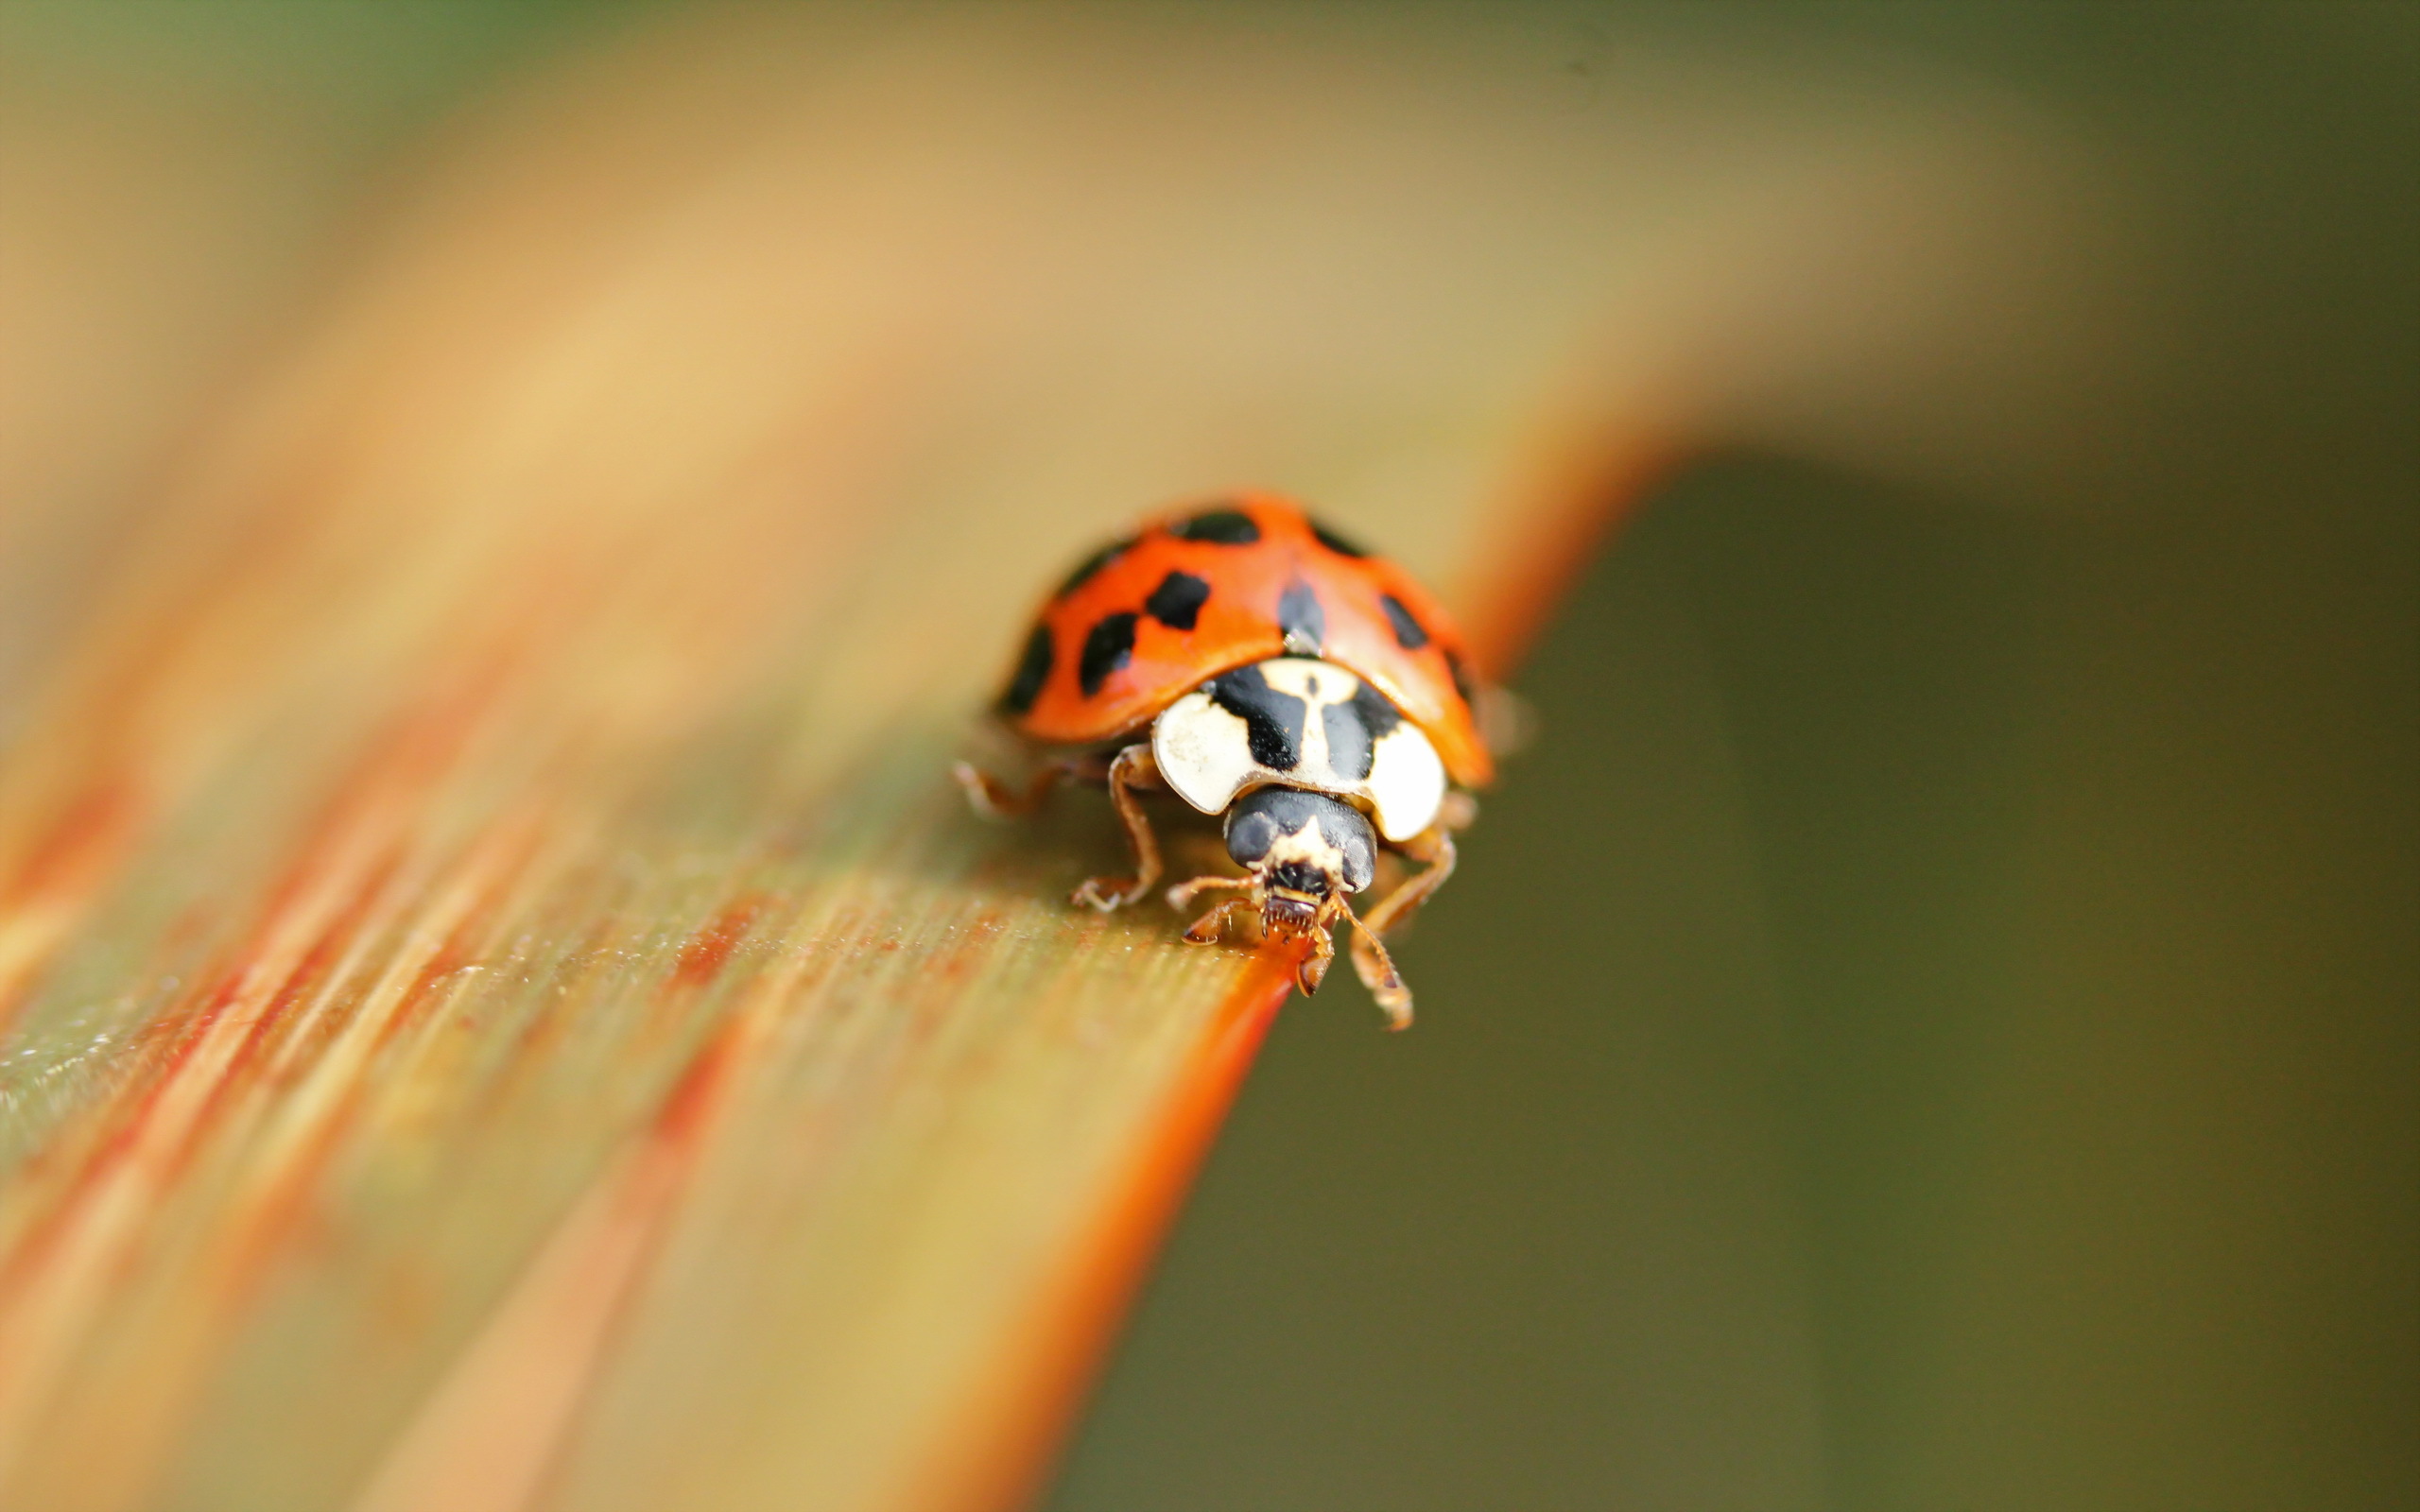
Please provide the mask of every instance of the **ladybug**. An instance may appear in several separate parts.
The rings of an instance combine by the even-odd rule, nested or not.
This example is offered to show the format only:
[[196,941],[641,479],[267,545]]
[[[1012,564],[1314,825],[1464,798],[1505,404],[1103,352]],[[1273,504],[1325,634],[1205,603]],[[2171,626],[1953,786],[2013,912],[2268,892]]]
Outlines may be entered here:
[[[1457,860],[1452,835],[1476,815],[1467,792],[1493,780],[1494,764],[1475,710],[1478,692],[1461,635],[1430,594],[1400,568],[1325,528],[1284,497],[1254,492],[1151,521],[1083,559],[1044,605],[996,705],[999,718],[1046,758],[1034,782],[1020,791],[963,762],[955,773],[978,811],[994,816],[1028,812],[1063,781],[1104,782],[1137,858],[1132,877],[1091,877],[1074,891],[1072,902],[1106,912],[1142,900],[1162,874],[1161,850],[1136,794],[1166,788],[1203,814],[1223,816],[1226,847],[1246,876],[1201,876],[1167,889],[1167,902],[1181,911],[1215,888],[1241,892],[1191,923],[1185,940],[1213,944],[1232,919],[1256,916],[1265,943],[1303,951],[1296,971],[1303,991],[1315,991],[1335,954],[1330,931],[1349,922],[1355,968],[1397,1029],[1410,1022],[1411,1001],[1380,939],[1448,879]],[[1373,884],[1381,847],[1426,867],[1361,916],[1349,901]]]

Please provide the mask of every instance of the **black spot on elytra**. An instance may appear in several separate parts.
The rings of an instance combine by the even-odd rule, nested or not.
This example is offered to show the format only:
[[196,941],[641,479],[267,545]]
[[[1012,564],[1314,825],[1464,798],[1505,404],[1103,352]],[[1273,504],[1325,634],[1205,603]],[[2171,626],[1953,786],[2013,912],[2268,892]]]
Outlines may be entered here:
[[1367,780],[1373,768],[1375,742],[1397,728],[1401,716],[1382,695],[1365,682],[1359,686],[1351,700],[1328,704],[1321,711],[1327,742],[1329,766],[1340,776],[1356,781]]
[[1391,624],[1399,645],[1406,650],[1417,650],[1429,644],[1430,638],[1426,630],[1401,601],[1391,594],[1381,594],[1381,606]]
[[1260,541],[1260,528],[1249,514],[1230,508],[1208,510],[1176,522],[1167,527],[1171,535],[1184,541],[1228,545],[1249,545]]
[[1257,765],[1274,771],[1290,771],[1299,765],[1307,710],[1304,699],[1270,688],[1257,666],[1247,666],[1211,680],[1209,694],[1219,707],[1246,721],[1250,753]]
[[1084,697],[1096,696],[1108,677],[1128,663],[1134,644],[1138,615],[1123,611],[1105,615],[1086,635],[1079,663],[1080,685]]
[[1170,571],[1160,582],[1146,601],[1145,610],[1153,618],[1173,629],[1189,631],[1195,628],[1199,612],[1212,592],[1209,583],[1201,577],[1180,571]]
[[1013,676],[1000,700],[1000,707],[1009,713],[1020,715],[1031,711],[1054,664],[1054,647],[1051,634],[1047,625],[1036,625],[1032,630]]
[[1288,584],[1281,596],[1277,612],[1279,625],[1288,650],[1298,654],[1318,655],[1324,645],[1324,613],[1317,595],[1306,582],[1297,578]]
[[[1225,827],[1230,856],[1249,868],[1266,859],[1281,836],[1301,833],[1314,824],[1341,859],[1341,880],[1348,891],[1360,892],[1374,881],[1376,837],[1368,818],[1346,803],[1325,795],[1282,786],[1267,786],[1242,796],[1230,807]],[[1299,862],[1288,862],[1273,869],[1270,880],[1279,885],[1318,896],[1327,893],[1329,878]]]
[[1331,552],[1352,558],[1364,558],[1370,556],[1369,552],[1357,543],[1337,533],[1317,520],[1311,520],[1309,524],[1312,535],[1323,546]]
[[1451,648],[1446,648],[1443,653],[1453,684],[1465,704],[1475,708],[1476,685],[1461,657]]
[[1063,598],[1079,589],[1123,555],[1136,543],[1134,538],[1128,537],[1110,542],[1079,564],[1060,585],[1053,597]]

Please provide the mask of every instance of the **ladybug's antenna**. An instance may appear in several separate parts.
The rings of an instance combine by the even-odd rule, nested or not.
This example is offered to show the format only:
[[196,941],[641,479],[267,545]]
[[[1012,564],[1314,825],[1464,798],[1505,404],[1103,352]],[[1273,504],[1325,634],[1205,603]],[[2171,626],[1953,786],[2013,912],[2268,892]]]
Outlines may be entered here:
[[1375,960],[1365,958],[1357,948],[1353,954],[1357,972],[1388,1018],[1391,1031],[1409,1028],[1412,1022],[1412,995],[1400,977],[1378,935],[1364,922],[1340,892],[1335,900],[1340,911],[1357,931]]

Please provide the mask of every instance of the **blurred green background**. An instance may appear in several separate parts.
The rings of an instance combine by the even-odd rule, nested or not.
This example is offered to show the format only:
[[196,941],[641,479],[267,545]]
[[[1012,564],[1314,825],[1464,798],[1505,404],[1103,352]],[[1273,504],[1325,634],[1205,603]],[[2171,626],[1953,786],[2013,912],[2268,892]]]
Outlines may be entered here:
[[2099,463],[2010,510],[1765,454],[1713,456],[1668,483],[1591,574],[1521,677],[1545,734],[1486,803],[1460,876],[1399,955],[1423,1005],[1415,1032],[1386,1038],[1350,983],[1285,1014],[1074,1450],[1055,1508],[2378,1508],[2420,1506],[2420,55],[2412,8],[2148,6],[1663,10],[1644,25],[1728,47],[1908,51],[2048,111],[2140,171],[2161,216],[2156,287],[2170,343],[2089,443]]
[[2363,522],[2198,514],[2124,524],[1987,514],[1763,456],[1711,461],[1672,486],[1581,589],[1524,678],[1547,733],[1487,805],[1460,879],[1400,954],[1425,1017],[1398,1038],[1344,991],[1290,1006],[1217,1154],[1058,1489],[1059,1507],[2397,1507],[2415,1497],[2415,1257],[2414,810],[2420,647],[2403,475],[2328,485]]
[[[1423,1022],[1394,1038],[1348,979],[1285,1013],[1049,1498],[1062,1512],[1197,1508],[2406,1507],[2420,1505],[2420,26],[2411,5],[1926,6],[1562,8],[1577,68],[1631,40],[1833,80],[1882,59],[2045,117],[2126,174],[2154,275],[2127,313],[2154,337],[2065,462],[1975,499],[1772,450],[1717,452],[1672,477],[1586,577],[1521,676],[1546,732],[1487,802],[1460,877],[1402,952]],[[13,6],[0,12],[0,73],[17,102],[81,79],[155,102],[182,91],[246,101],[234,149],[288,152],[302,165],[223,213],[320,227],[228,284],[182,384],[202,392],[266,337],[239,316],[341,260],[348,212],[408,177],[417,143],[458,101],[640,8],[325,5]],[[40,620],[30,591],[0,609],[0,630]]]

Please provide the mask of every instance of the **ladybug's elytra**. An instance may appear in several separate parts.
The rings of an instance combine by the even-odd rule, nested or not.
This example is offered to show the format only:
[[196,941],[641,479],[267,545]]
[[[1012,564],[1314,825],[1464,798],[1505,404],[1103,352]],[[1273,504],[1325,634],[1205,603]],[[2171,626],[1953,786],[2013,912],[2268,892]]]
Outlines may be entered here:
[[[1168,889],[1168,903],[1182,910],[1206,890],[1235,887],[1243,893],[1195,920],[1184,938],[1212,944],[1234,916],[1257,914],[1265,939],[1282,948],[1307,942],[1296,977],[1305,993],[1316,989],[1334,955],[1330,930],[1347,921],[1359,932],[1351,948],[1357,971],[1397,1029],[1410,1022],[1411,1001],[1380,939],[1443,884],[1456,865],[1452,832],[1468,824],[1476,807],[1462,791],[1490,782],[1494,765],[1473,707],[1477,695],[1461,636],[1431,596],[1404,571],[1318,524],[1285,498],[1252,493],[1154,521],[1087,558],[1044,605],[997,707],[1010,730],[1050,753],[1034,783],[1021,792],[961,762],[956,772],[979,810],[996,815],[1028,811],[1064,780],[1105,782],[1137,855],[1135,876],[1087,879],[1072,901],[1105,911],[1141,900],[1161,875],[1160,849],[1135,793],[1166,787],[1204,814],[1223,815],[1227,850],[1248,875],[1198,877]],[[1361,918],[1348,899],[1371,885],[1381,846],[1426,866]]]

